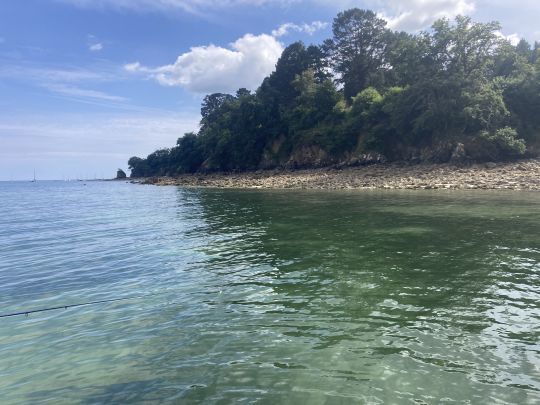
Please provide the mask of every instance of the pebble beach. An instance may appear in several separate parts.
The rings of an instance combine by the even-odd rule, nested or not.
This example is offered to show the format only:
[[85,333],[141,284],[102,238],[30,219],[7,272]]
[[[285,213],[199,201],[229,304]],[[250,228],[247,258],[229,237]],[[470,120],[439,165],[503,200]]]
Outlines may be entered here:
[[461,167],[448,164],[422,164],[412,165],[396,163],[338,169],[334,168],[327,168],[300,170],[276,170],[233,173],[190,174],[176,177],[156,177],[132,180],[143,184],[168,185],[195,187],[261,189],[404,189],[445,189],[540,190],[540,159],[530,159],[508,163],[487,163]]

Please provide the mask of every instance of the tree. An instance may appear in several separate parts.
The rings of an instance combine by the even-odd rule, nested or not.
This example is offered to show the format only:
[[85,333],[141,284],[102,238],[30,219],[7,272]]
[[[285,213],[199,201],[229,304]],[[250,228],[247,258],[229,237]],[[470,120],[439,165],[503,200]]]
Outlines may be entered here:
[[533,48],[531,58],[530,60],[531,64],[536,64],[537,62],[540,58],[540,42],[536,41]]
[[501,37],[499,22],[479,23],[461,15],[454,20],[440,19],[434,23],[431,30],[415,34],[389,31],[384,20],[371,11],[354,8],[338,14],[333,23],[333,36],[318,46],[295,42],[285,48],[273,71],[253,93],[242,87],[234,95],[219,93],[207,95],[202,102],[199,133],[184,134],[173,148],[156,150],[144,159],[133,157],[128,161],[132,176],[176,175],[180,173],[217,170],[224,171],[248,170],[287,164],[315,156],[318,162],[353,161],[356,154],[378,151],[391,160],[402,159],[448,161],[457,144],[463,144],[469,158],[480,160],[516,158],[540,148],[540,43],[530,44],[523,40],[515,46]]
[[150,175],[150,171],[145,159],[137,157],[131,157],[128,161],[128,167],[131,172],[130,177],[145,177]]
[[204,159],[199,139],[193,132],[187,133],[182,137],[177,140],[177,146],[170,151],[171,168],[174,173],[191,173],[197,171]]
[[386,21],[378,17],[373,11],[355,8],[339,13],[333,22],[333,38],[325,42],[324,47],[333,68],[339,75],[338,81],[343,84],[345,97],[348,101],[359,92],[369,86],[377,87],[382,84],[385,64],[385,54],[387,46],[387,36]]
[[325,57],[325,53],[322,47],[313,45],[309,45],[306,50],[306,56],[308,61],[307,65],[307,69],[313,71],[316,81],[320,83],[332,78],[328,61]]
[[472,22],[471,17],[456,16],[453,26],[447,18],[437,20],[433,25],[433,34],[424,34],[429,43],[429,51],[430,61],[436,72],[454,80],[467,81],[483,79],[491,76],[489,69],[492,64],[492,58],[501,43],[501,39],[497,34],[501,28],[499,22],[481,23]]
[[384,84],[389,87],[398,86],[404,86],[413,84],[430,74],[429,68],[426,64],[426,58],[429,53],[428,44],[424,36],[415,35],[404,32],[387,32],[386,37],[387,44],[386,53],[387,68],[385,71]]
[[295,101],[295,106],[289,112],[287,117],[291,131],[296,131],[313,127],[319,125],[331,116],[334,108],[340,99],[339,94],[333,84],[330,80],[326,80],[319,83],[313,70],[307,69],[293,81],[293,85],[299,93]]
[[170,165],[170,148],[162,148],[148,155],[146,159],[146,163],[149,169],[151,175],[168,175],[171,168]]
[[204,97],[201,108],[202,124],[207,124],[212,122],[220,112],[220,110],[224,104],[234,99],[234,97],[229,94],[218,93],[214,93]]
[[518,55],[522,56],[525,60],[529,61],[531,59],[532,55],[532,51],[531,46],[525,39],[521,39],[518,43],[515,48]]
[[286,107],[292,102],[298,94],[292,83],[296,76],[300,74],[306,70],[312,62],[310,59],[303,42],[295,42],[285,48],[276,65],[276,69],[263,82],[258,92],[260,97],[266,102],[275,103],[282,108]]

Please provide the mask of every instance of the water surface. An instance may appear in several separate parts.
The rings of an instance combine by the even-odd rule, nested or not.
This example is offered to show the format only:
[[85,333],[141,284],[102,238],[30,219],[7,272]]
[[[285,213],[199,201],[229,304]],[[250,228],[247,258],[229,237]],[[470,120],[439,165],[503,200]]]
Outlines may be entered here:
[[534,404],[540,402],[540,193],[502,192],[402,192],[238,191],[145,186],[116,182],[41,182],[35,183],[0,183],[0,313],[122,297],[140,297],[130,300],[11,318],[0,319],[0,396],[2,404],[29,403],[268,403],[314,404],[357,403],[433,404],[438,403]]

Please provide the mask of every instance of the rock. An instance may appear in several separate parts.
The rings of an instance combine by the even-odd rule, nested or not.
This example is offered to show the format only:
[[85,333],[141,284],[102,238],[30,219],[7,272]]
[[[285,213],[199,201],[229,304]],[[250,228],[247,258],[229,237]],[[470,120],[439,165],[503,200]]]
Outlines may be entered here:
[[366,166],[376,164],[383,164],[387,162],[387,158],[383,155],[379,153],[375,152],[365,152],[367,153],[354,154],[348,157],[343,161],[335,166],[338,168],[350,167],[359,166]]
[[150,177],[145,179],[140,183],[142,184],[149,185],[153,185],[159,183],[160,179],[157,177]]
[[126,179],[127,177],[126,173],[121,169],[119,169],[117,170],[116,179]]
[[[158,177],[137,180],[144,184],[177,185],[201,187],[240,188],[290,188],[313,189],[374,189],[378,188],[395,189],[498,189],[523,189],[540,191],[540,159],[533,159],[526,161],[477,164],[458,167],[446,164],[426,164],[412,165],[391,163],[393,164],[364,165],[357,167],[330,168],[302,170],[286,170],[281,168],[270,171],[237,173],[212,173],[183,175],[176,178]],[[304,157],[315,158],[320,157],[317,150],[307,150]],[[489,170],[495,166],[498,170]]]
[[450,163],[455,164],[461,164],[466,162],[467,158],[465,147],[463,143],[458,143],[452,152],[450,159]]
[[313,167],[321,167],[329,164],[328,155],[325,150],[320,147],[315,145],[309,146],[304,146],[295,150],[290,157],[285,167],[289,169],[295,169]]

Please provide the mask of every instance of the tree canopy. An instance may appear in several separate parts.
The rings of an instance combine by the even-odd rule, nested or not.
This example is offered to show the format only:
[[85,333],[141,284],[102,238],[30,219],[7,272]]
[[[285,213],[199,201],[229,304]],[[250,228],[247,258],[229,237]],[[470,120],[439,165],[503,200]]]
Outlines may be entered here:
[[285,48],[273,71],[254,92],[241,88],[234,95],[218,93],[207,95],[202,102],[199,132],[184,134],[174,147],[156,150],[145,158],[132,157],[128,163],[133,177],[190,173],[201,171],[230,171],[280,167],[308,167],[336,164],[353,164],[367,154],[379,154],[390,160],[446,162],[453,159],[455,147],[464,148],[466,161],[480,161],[513,159],[526,155],[536,155],[540,145],[540,43],[530,44],[524,39],[514,46],[499,35],[501,27],[497,22],[481,23],[472,21],[469,17],[459,16],[454,20],[440,19],[429,30],[414,35],[390,30],[384,20],[371,11],[354,8],[338,14],[332,25],[333,36],[319,45],[306,46],[298,41]]

